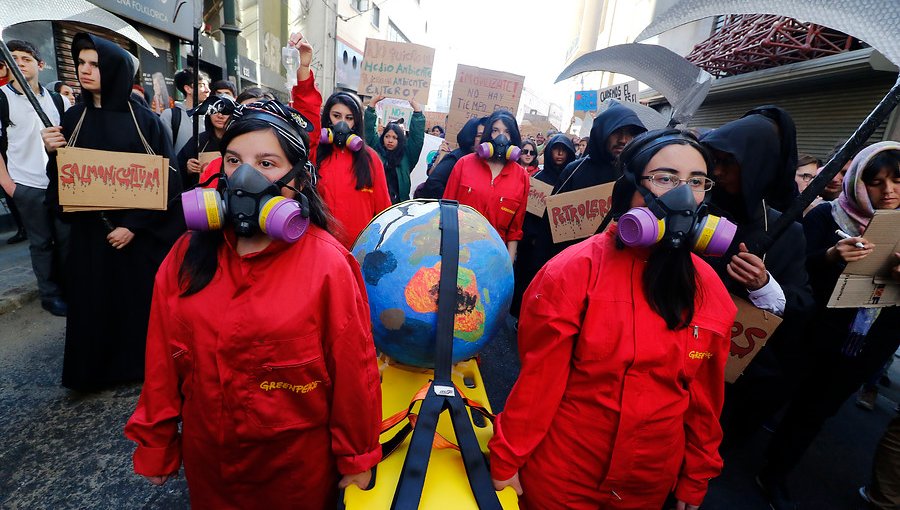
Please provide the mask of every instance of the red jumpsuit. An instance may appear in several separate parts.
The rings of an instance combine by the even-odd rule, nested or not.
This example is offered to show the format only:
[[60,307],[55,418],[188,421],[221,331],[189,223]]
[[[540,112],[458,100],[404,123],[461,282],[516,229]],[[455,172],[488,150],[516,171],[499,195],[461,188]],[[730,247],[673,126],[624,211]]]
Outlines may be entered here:
[[165,259],[156,277],[147,343],[145,384],[136,410],[126,425],[125,435],[139,444],[133,457],[136,474],[156,477],[175,472],[183,462],[193,508],[327,509],[335,507],[339,474],[361,473],[373,467],[381,458],[379,439],[381,412],[379,381],[365,289],[356,260],[328,234],[311,224],[305,235],[295,244],[274,241],[260,252],[242,256],[236,255],[234,234],[227,230],[218,252],[218,269],[213,279],[201,292],[181,298],[177,275],[191,234],[184,235]]
[[717,451],[722,435],[718,419],[723,402],[725,365],[736,308],[716,273],[703,261],[692,255],[697,274],[698,290],[694,317],[689,328],[672,332],[646,302],[641,284],[647,251],[615,248],[615,228],[567,249],[544,266],[529,287],[523,301],[518,341],[522,368],[519,377],[496,424],[495,435],[490,442],[492,478],[509,480],[518,470],[524,493],[522,509],[658,509],[672,490],[678,499],[698,506],[705,496],[708,480],[718,475],[723,463]]
[[487,162],[476,154],[469,154],[459,159],[453,168],[442,198],[456,200],[479,211],[497,231],[504,242],[517,241],[522,239],[523,235],[522,227],[526,210],[528,193],[530,185],[528,174],[519,164],[511,161],[506,162],[499,175],[492,182],[492,175]]
[[[366,227],[373,217],[391,205],[385,173],[381,159],[374,150],[366,146],[370,156],[370,169],[373,183],[372,187],[357,190],[355,175],[353,171],[353,152],[346,148],[339,148],[335,146],[333,152],[319,165],[317,190],[334,218],[332,229],[334,236],[349,250],[361,231]],[[311,78],[294,87],[292,91],[292,106],[306,116],[308,112],[316,111],[312,117],[315,131],[310,135],[318,141],[318,135],[321,129],[321,122],[318,116],[322,105],[322,97]],[[310,161],[317,162],[315,145],[311,151]],[[355,121],[362,122],[363,118]]]

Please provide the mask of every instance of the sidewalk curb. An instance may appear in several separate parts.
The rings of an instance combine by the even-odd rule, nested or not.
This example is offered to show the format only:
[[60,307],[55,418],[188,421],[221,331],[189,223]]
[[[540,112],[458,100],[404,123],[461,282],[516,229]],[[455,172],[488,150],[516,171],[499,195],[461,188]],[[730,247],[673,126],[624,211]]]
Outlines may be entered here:
[[33,284],[14,287],[3,292],[0,296],[0,315],[14,311],[38,298],[39,294],[37,287]]

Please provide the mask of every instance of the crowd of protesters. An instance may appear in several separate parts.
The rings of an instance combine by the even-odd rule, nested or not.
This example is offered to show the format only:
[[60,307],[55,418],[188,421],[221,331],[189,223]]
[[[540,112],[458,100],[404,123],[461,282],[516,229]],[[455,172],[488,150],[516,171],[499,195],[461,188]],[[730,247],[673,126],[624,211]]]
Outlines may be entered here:
[[[865,229],[878,211],[900,210],[900,142],[878,142],[860,150],[764,255],[750,252],[749,242],[767,231],[829,160],[798,153],[794,122],[784,109],[764,105],[702,135],[676,129],[649,131],[627,105],[612,106],[594,120],[588,137],[577,138],[552,130],[523,138],[514,115],[504,110],[470,120],[455,134],[427,124],[421,106],[413,100],[409,127],[395,121],[377,128],[376,108],[383,96],[365,103],[352,92],[336,92],[323,101],[310,68],[313,49],[299,33],[290,38],[301,59],[288,105],[256,87],[238,91],[233,84],[187,68],[173,77],[184,100],[156,113],[147,106],[161,103],[134,90],[135,61],[124,49],[100,37],[82,33],[71,40],[80,83],[38,83],[44,63],[35,46],[22,40],[7,43],[27,83],[5,83],[0,94],[0,184],[19,228],[10,243],[28,241],[43,308],[67,319],[62,385],[84,393],[127,382],[144,381],[141,398],[125,432],[136,444],[134,470],[158,486],[185,468],[193,506],[198,508],[253,507],[331,508],[341,486],[368,487],[380,454],[381,396],[365,286],[358,264],[348,251],[374,215],[411,197],[455,200],[481,211],[506,244],[516,279],[511,312],[517,319],[521,373],[496,424],[490,447],[494,488],[513,487],[523,508],[698,508],[732,450],[783,410],[756,481],[774,510],[794,508],[787,479],[828,419],[863,386],[880,377],[900,343],[900,308],[831,309],[825,306],[845,266],[875,253]],[[161,155],[170,161],[166,211],[132,209],[64,211],[58,204],[57,151],[63,147]],[[525,212],[532,180],[551,186],[553,196],[615,182],[606,229],[584,240],[554,243],[549,216]],[[736,310],[731,294],[784,320],[735,384],[725,384],[724,372]],[[880,509],[900,506],[897,419],[879,445],[873,482],[860,493]],[[249,215],[262,218],[265,200],[289,200],[305,220],[295,237],[283,239],[232,210],[250,196]],[[736,226],[726,250],[714,256],[688,241],[678,216],[713,218]],[[222,226],[190,232],[178,196],[186,189],[220,206]],[[647,209],[666,227],[650,244],[632,245],[621,223]],[[456,137],[429,164],[428,179],[414,190],[409,177],[421,154],[426,130],[435,137]],[[31,88],[54,127],[44,128],[22,91]],[[900,253],[892,253],[891,278],[900,282]]]

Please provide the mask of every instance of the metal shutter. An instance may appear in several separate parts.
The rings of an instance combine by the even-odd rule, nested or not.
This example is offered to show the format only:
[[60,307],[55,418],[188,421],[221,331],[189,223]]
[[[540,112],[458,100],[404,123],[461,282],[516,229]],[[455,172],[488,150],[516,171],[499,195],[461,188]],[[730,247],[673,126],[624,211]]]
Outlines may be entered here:
[[86,32],[100,36],[115,43],[135,55],[135,43],[115,32],[97,27],[68,22],[53,22],[55,45],[57,59],[58,79],[72,86],[76,93],[80,94],[80,86],[77,76],[77,66],[72,58],[71,47],[73,37],[80,32]]
[[[715,97],[709,97],[690,122],[691,127],[716,127],[738,118],[747,111],[757,106],[771,104],[781,107],[790,113],[796,123],[798,150],[823,159],[838,141],[848,138],[884,96],[894,83],[897,76],[890,73],[872,73],[867,75],[865,80],[842,80],[838,83],[821,86],[811,85],[804,90],[797,90],[781,94],[762,93],[749,91],[740,97],[717,101]],[[884,121],[869,140],[869,144],[883,140],[888,121]]]

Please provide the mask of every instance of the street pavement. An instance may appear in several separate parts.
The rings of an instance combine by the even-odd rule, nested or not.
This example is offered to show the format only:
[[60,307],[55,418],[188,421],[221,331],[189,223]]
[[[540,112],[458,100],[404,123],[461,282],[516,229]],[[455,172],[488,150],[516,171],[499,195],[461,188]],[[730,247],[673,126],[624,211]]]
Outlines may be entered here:
[[[56,509],[79,508],[106,509],[142,508],[176,509],[189,507],[185,479],[170,480],[164,487],[155,487],[133,473],[131,463],[132,443],[122,436],[122,428],[136,405],[140,385],[124,386],[95,394],[80,394],[60,387],[65,321],[44,312],[39,305],[26,242],[11,247],[1,243],[12,233],[0,234],[0,509]],[[791,491],[803,510],[852,510],[866,508],[855,491],[868,480],[874,448],[900,400],[900,369],[890,370],[895,385],[882,391],[873,413],[858,409],[851,400],[827,425],[790,480]],[[712,482],[703,510],[761,510],[768,507],[753,484],[753,476],[761,466],[769,433],[761,430],[751,442],[729,455],[723,475]],[[494,411],[501,410],[518,372],[514,327],[510,320],[492,344],[481,354],[482,372]]]

